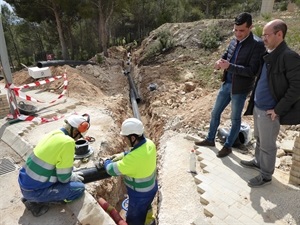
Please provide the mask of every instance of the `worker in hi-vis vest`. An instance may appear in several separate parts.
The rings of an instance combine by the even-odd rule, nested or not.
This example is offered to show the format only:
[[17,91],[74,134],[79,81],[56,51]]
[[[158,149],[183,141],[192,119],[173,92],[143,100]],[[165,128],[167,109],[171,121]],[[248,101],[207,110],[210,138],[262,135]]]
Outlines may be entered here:
[[158,189],[156,170],[156,156],[157,156],[155,144],[150,140],[144,137],[144,127],[141,121],[135,118],[130,118],[123,121],[120,134],[125,138],[125,143],[132,149],[129,151],[116,154],[105,160],[104,165],[108,175],[115,176],[123,175],[124,181],[129,199],[126,221],[129,225],[141,225],[145,224],[146,217],[148,209],[149,209]]
[[50,202],[69,202],[82,196],[85,190],[83,182],[82,172],[73,172],[73,166],[75,151],[75,141],[83,136],[81,135],[88,130],[90,125],[88,114],[83,115],[72,115],[66,119],[64,127],[50,132],[43,137],[36,146],[19,172],[18,182],[23,196],[22,201],[26,207],[33,215],[37,217],[42,215],[48,211]]

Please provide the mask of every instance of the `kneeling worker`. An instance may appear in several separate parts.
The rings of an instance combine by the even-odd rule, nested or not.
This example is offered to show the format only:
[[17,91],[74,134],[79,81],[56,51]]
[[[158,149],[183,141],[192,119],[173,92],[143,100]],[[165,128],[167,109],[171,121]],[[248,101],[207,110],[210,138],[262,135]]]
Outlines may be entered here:
[[108,174],[112,176],[116,176],[123,175],[129,198],[129,201],[126,219],[127,225],[144,225],[145,223],[147,212],[150,207],[158,188],[156,176],[156,146],[152,141],[144,137],[144,127],[141,121],[135,118],[129,118],[124,121],[122,125],[120,134],[124,137],[127,144],[131,149],[129,152],[124,152],[114,155],[109,159],[108,159],[103,163]]
[[82,182],[84,178],[81,176],[80,172],[73,172],[73,166],[75,150],[75,141],[82,137],[82,133],[86,132],[89,128],[89,115],[85,114],[83,116],[79,115],[72,115],[65,120],[65,125],[63,128],[55,130],[47,134],[41,139],[27,159],[26,164],[20,169],[18,181],[23,196],[22,201],[30,212],[37,217],[42,215],[48,211],[50,202],[70,202],[82,196],[85,190],[85,186]]

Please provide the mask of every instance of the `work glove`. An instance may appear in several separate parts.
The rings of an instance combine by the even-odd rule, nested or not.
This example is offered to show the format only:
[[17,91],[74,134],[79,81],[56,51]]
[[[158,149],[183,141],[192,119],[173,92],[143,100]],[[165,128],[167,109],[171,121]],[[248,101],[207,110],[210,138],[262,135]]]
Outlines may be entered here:
[[106,159],[104,162],[104,167],[106,171],[108,166],[108,165],[112,163],[113,163],[111,159]]
[[83,182],[84,180],[83,173],[80,171],[76,171],[78,172],[72,172],[72,173],[70,181],[77,182]]
[[100,169],[104,168],[104,163],[106,159],[107,158],[100,158],[99,161],[95,162],[94,164],[97,169],[98,170],[102,170]]
[[125,154],[124,152],[120,152],[122,153],[115,154],[110,157],[110,159],[114,162],[118,161],[122,159],[123,159],[123,158]]

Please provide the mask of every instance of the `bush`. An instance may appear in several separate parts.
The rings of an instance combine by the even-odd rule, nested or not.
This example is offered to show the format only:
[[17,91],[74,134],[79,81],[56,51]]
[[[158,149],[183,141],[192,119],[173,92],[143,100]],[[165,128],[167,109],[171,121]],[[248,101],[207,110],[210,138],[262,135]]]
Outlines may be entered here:
[[286,11],[287,10],[288,2],[290,1],[283,0],[285,1],[281,1],[279,2],[274,4],[274,9],[277,10],[282,11]]
[[263,32],[263,27],[261,26],[255,25],[257,26],[253,26],[255,27],[252,29],[253,34],[254,34],[259,37],[261,37]]
[[266,14],[261,14],[262,18],[266,21],[270,21],[271,19],[271,14],[269,13],[264,13]]
[[101,54],[97,54],[96,58],[97,62],[97,63],[102,64],[104,62],[104,58]]
[[162,31],[158,33],[156,40],[152,45],[147,48],[145,56],[145,60],[153,57],[157,55],[167,51],[173,48],[174,46],[174,41],[169,31]]
[[208,29],[202,31],[200,34],[200,38],[201,46],[206,49],[213,49],[217,48],[220,44],[221,37],[220,32],[217,26],[215,25],[211,26],[206,28]]
[[172,37],[170,33],[171,32],[163,31],[158,34],[158,38],[159,42],[158,51],[161,53],[170,49],[174,47],[174,42]]

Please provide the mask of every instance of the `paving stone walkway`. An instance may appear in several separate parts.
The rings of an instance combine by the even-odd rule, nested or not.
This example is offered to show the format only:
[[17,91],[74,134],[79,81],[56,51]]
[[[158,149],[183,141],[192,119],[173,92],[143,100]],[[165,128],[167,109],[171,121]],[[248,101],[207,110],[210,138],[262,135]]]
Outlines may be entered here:
[[222,147],[217,145],[216,147],[201,147],[197,148],[198,158],[202,172],[195,176],[195,180],[200,197],[200,201],[204,206],[204,214],[209,217],[208,224],[228,225],[232,224],[259,225],[264,224],[281,224],[292,225],[300,224],[300,205],[299,200],[300,194],[299,189],[295,187],[283,182],[278,171],[276,171],[273,177],[272,184],[259,188],[250,188],[247,184],[248,180],[259,174],[255,169],[245,168],[240,165],[240,160],[244,159],[249,160],[249,156],[240,153],[235,151],[227,157],[223,158],[216,157],[216,152]]

